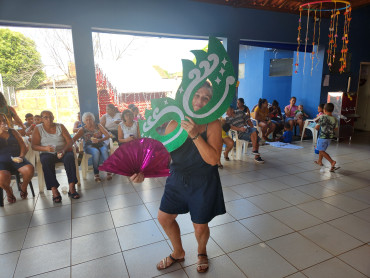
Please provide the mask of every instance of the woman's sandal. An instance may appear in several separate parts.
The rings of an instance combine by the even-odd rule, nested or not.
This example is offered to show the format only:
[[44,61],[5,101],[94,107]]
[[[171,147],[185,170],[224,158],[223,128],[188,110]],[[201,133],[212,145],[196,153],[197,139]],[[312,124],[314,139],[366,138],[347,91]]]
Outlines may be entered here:
[[27,189],[26,191],[23,191],[21,188],[20,193],[20,195],[22,199],[26,199],[28,195]]
[[[186,259],[185,258],[177,259],[173,258],[171,254],[167,257],[166,257],[159,262],[156,267],[157,267],[158,270],[163,270],[171,266],[177,262],[182,262]],[[166,264],[169,262],[169,257],[172,261],[171,260],[170,264]],[[160,265],[162,262],[162,268]]]
[[198,257],[206,257],[207,259],[207,263],[203,263],[197,262],[197,266],[196,266],[198,274],[199,273],[204,273],[208,271],[209,266],[208,262],[208,258],[207,254],[198,254]]
[[54,197],[53,195],[52,199],[54,203],[61,203],[62,199],[62,196],[60,195]]
[[69,197],[73,199],[79,199],[80,197],[79,193],[78,192],[72,193],[69,191],[68,194]]
[[10,195],[8,191],[7,193],[7,199],[10,204],[11,202],[11,204],[16,202],[16,197],[14,196],[12,188],[10,188]]
[[100,178],[99,174],[98,174],[94,176],[94,180],[97,182],[101,182],[101,178]]
[[107,172],[107,180],[111,180],[112,178],[113,174],[109,172]]
[[319,161],[314,161],[314,163],[320,166],[323,166],[322,162],[321,164],[317,162]]

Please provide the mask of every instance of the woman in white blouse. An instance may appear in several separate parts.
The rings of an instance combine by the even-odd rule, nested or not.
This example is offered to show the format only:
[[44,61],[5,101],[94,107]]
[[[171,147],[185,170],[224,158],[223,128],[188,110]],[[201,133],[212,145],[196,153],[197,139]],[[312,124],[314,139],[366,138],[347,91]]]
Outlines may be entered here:
[[121,115],[113,104],[108,104],[106,108],[107,113],[102,116],[100,120],[100,124],[112,134],[114,135],[113,141],[117,141],[118,133],[118,125],[120,124],[121,120]]
[[138,122],[137,122],[133,120],[134,116],[132,111],[128,109],[127,109],[122,112],[122,121],[119,125],[118,128],[118,141],[121,145],[121,143],[126,143],[135,139],[140,138],[140,133],[139,126]]

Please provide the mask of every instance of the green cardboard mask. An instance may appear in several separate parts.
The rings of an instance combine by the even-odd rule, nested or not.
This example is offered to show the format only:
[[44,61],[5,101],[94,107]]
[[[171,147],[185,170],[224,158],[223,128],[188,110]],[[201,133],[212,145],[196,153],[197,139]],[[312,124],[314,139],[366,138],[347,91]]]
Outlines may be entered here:
[[[236,80],[232,64],[221,42],[217,38],[209,37],[208,52],[201,50],[194,50],[191,52],[195,55],[196,63],[189,60],[182,60],[183,68],[183,78],[176,95],[175,100],[170,98],[151,99],[151,110],[146,110],[145,115],[146,120],[139,120],[141,136],[155,139],[163,143],[167,150],[171,152],[180,147],[186,140],[188,136],[187,132],[181,127],[181,120],[188,120],[184,117],[188,116],[193,119],[196,124],[204,124],[212,122],[222,116],[230,105],[235,95]],[[192,106],[193,95],[198,91],[207,80],[211,82],[213,90],[212,99],[203,107],[195,112]],[[162,135],[157,132],[157,128],[163,124],[172,120],[176,121],[178,124],[174,131],[166,135]]]

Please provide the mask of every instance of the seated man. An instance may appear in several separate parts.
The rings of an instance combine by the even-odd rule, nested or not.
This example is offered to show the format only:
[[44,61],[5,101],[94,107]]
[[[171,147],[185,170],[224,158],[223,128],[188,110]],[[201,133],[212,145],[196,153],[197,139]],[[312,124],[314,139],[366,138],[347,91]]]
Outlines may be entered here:
[[259,140],[256,128],[254,128],[252,123],[250,119],[246,115],[243,111],[239,110],[233,111],[235,110],[230,106],[226,112],[227,116],[226,119],[226,123],[230,124],[232,130],[238,131],[238,137],[239,139],[252,142],[253,149],[251,153],[255,155],[255,163],[261,164],[265,162],[260,156],[258,150],[259,146],[258,141]]

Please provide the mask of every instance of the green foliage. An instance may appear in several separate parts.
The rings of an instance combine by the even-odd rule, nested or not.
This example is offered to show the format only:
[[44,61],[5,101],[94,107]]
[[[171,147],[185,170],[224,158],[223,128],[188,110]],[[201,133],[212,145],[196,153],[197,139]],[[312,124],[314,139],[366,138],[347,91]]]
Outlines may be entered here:
[[0,29],[0,72],[2,75],[4,84],[15,87],[17,89],[36,89],[42,81],[45,80],[46,76],[42,70],[43,66],[40,55],[36,48],[35,42],[21,33],[12,31],[8,29]]

